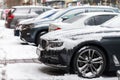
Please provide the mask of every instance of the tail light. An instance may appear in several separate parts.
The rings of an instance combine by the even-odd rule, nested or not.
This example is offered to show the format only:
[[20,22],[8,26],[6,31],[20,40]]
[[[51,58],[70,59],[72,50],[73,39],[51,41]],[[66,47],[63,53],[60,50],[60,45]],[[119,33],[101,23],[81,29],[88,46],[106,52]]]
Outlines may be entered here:
[[11,19],[14,19],[15,16],[12,14],[11,15]]
[[58,27],[54,30],[59,30],[62,29]]
[[49,33],[51,31],[60,30],[61,28],[53,24],[50,24],[49,27]]
[[14,17],[14,15],[12,14],[6,18],[8,18],[8,19],[12,20]]

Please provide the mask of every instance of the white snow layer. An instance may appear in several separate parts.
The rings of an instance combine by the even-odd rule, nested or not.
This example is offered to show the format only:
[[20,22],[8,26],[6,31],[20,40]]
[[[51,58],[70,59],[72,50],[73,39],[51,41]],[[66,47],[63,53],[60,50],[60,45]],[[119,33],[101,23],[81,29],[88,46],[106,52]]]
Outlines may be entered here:
[[[98,78],[90,79],[85,79],[87,78],[78,77],[76,74],[72,75],[74,74],[69,74],[61,70],[57,69],[51,68],[43,64],[35,63],[13,63],[15,64],[10,64],[4,65],[0,64],[0,80],[117,80],[117,77],[116,76],[110,77],[112,76],[105,76],[105,75]],[[24,45],[20,43],[22,43],[20,39],[14,36],[13,35],[13,29],[9,29],[5,28],[3,24],[4,24],[4,21],[0,21],[0,51],[0,60],[9,59],[26,59],[37,58],[36,51],[36,47],[31,45]]]

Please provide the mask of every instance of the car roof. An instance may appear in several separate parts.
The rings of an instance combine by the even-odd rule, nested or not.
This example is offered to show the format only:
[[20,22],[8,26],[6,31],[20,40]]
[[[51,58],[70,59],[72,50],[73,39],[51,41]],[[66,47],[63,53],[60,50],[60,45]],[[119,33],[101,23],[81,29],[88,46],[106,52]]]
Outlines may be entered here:
[[77,15],[95,15],[106,14],[107,15],[108,14],[113,15],[117,14],[118,15],[120,13],[116,13],[106,12],[91,12],[87,13],[82,13]]
[[14,6],[11,8],[50,8],[52,7],[42,6],[37,6],[31,5],[29,6]]
[[86,6],[73,6],[68,8],[74,8],[78,7],[79,9],[79,7],[84,8],[113,8],[113,9],[117,7],[107,6],[93,6],[89,5],[91,6],[88,5]]

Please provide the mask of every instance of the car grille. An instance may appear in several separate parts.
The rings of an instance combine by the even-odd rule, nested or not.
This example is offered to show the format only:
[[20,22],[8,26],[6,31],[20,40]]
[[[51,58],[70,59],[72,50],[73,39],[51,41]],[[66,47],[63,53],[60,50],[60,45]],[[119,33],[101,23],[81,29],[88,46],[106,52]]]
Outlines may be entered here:
[[48,43],[47,42],[46,40],[42,39],[40,39],[40,44],[43,49],[45,49],[46,48]]

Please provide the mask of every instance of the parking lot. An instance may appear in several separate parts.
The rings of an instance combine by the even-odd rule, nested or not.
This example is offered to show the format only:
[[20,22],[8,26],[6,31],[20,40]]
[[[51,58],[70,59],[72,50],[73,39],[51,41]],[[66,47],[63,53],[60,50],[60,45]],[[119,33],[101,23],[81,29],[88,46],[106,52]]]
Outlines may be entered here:
[[[83,78],[76,76],[78,75],[73,74],[69,74],[66,72],[62,70],[51,68],[43,64],[37,60],[36,49],[37,47],[32,44],[27,44],[23,42],[18,38],[20,37],[15,37],[13,34],[13,29],[8,29],[4,27],[4,21],[0,21],[0,53],[0,76],[1,80],[90,80],[88,79]],[[102,75],[101,77],[97,78],[90,79],[93,80],[117,80],[117,76],[112,73],[109,74],[111,74],[114,76],[108,75]]]

